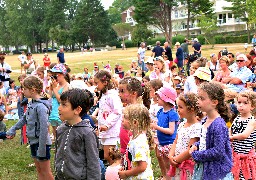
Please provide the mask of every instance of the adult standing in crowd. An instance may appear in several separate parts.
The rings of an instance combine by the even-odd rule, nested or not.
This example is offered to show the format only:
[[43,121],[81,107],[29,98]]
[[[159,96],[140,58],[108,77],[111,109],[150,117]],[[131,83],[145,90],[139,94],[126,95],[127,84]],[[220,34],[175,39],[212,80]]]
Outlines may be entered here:
[[256,35],[255,33],[252,39],[252,45],[253,47],[256,46]]
[[153,48],[151,57],[156,57],[164,55],[165,53],[164,49],[159,45],[161,45],[160,41],[157,41],[156,44],[157,45]]
[[3,82],[5,88],[6,90],[9,86],[10,74],[12,71],[11,67],[8,63],[4,62],[5,58],[5,54],[0,54],[0,81]]
[[137,53],[138,61],[138,65],[141,69],[143,72],[147,71],[147,68],[145,66],[145,61],[144,63],[146,49],[145,48],[145,44],[143,41],[140,45],[140,46]]
[[64,51],[63,47],[62,49],[61,47],[57,55],[57,61],[58,63],[65,64]]
[[194,39],[194,45],[193,43],[192,47],[194,51],[194,54],[198,56],[199,57],[201,57],[201,49],[202,47],[197,38]]
[[30,75],[34,70],[35,72],[36,66],[36,64],[32,56],[32,53],[28,52],[27,55],[26,53],[27,59],[25,63],[24,67],[26,70],[26,74]]
[[21,70],[21,74],[22,74],[23,69],[26,74],[26,71],[24,67],[24,64],[26,60],[26,56],[24,51],[23,50],[19,56],[18,57],[19,62],[20,60]]
[[181,45],[182,51],[183,49],[184,58],[188,56],[189,54],[188,43],[189,43],[188,39],[185,38],[183,43]]
[[183,67],[183,59],[184,61],[183,51],[181,47],[179,42],[176,42],[175,47],[176,45],[177,51],[176,53],[177,65],[179,69],[179,71],[181,71]]
[[169,61],[173,61],[172,52],[171,47],[170,47],[168,42],[165,42],[164,45],[165,55],[167,55]]

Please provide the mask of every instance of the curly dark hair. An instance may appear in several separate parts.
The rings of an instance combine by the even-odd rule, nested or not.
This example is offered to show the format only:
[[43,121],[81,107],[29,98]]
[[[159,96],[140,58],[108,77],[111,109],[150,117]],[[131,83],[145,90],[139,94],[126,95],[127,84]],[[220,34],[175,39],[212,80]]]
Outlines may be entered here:
[[180,94],[179,99],[180,100],[184,102],[185,104],[185,105],[189,111],[194,111],[197,117],[198,116],[200,119],[203,115],[198,106],[197,107],[198,96],[194,93],[189,92],[189,93],[184,94]]
[[213,100],[217,100],[218,102],[216,108],[221,117],[226,121],[224,122],[229,122],[230,118],[230,116],[227,105],[226,104],[224,98],[225,100],[225,96],[224,91],[221,85],[217,83],[211,82],[205,82],[201,84],[199,88],[200,89],[207,93],[210,99]]

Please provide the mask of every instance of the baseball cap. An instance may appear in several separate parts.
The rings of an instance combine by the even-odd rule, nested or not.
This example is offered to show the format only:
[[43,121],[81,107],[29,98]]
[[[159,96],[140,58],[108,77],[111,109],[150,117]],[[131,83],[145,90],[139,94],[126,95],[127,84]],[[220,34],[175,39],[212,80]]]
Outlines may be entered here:
[[67,71],[64,65],[62,64],[57,64],[49,71],[57,73],[61,73],[66,74],[67,72]]

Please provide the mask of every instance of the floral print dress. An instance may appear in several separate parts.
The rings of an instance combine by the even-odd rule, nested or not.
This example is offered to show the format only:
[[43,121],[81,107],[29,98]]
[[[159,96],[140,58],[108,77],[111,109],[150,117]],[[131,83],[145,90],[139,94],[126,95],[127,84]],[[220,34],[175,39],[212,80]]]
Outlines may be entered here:
[[147,163],[147,167],[145,171],[141,173],[136,176],[131,176],[126,179],[133,180],[138,179],[143,180],[147,179],[148,180],[154,180],[152,167],[151,160],[149,146],[147,138],[145,133],[143,133],[136,137],[136,138],[131,140],[128,144],[128,151],[131,153],[132,157],[132,168],[136,167],[137,166],[139,161],[144,161]]

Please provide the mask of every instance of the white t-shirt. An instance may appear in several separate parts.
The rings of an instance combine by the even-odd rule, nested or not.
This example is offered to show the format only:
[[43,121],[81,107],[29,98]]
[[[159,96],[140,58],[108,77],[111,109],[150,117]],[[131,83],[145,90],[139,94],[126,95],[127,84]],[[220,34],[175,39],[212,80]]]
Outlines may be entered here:
[[194,76],[192,75],[188,77],[184,84],[184,94],[189,93],[187,92],[191,92],[197,94],[197,86],[195,82]]
[[26,59],[26,56],[22,54],[18,56],[18,58],[23,65]]
[[74,80],[70,82],[70,84],[71,88],[86,89],[88,89],[88,87],[83,80]]
[[144,62],[145,57],[145,53],[146,49],[145,48],[141,48],[141,46],[138,50],[138,53],[140,57],[140,60]]

